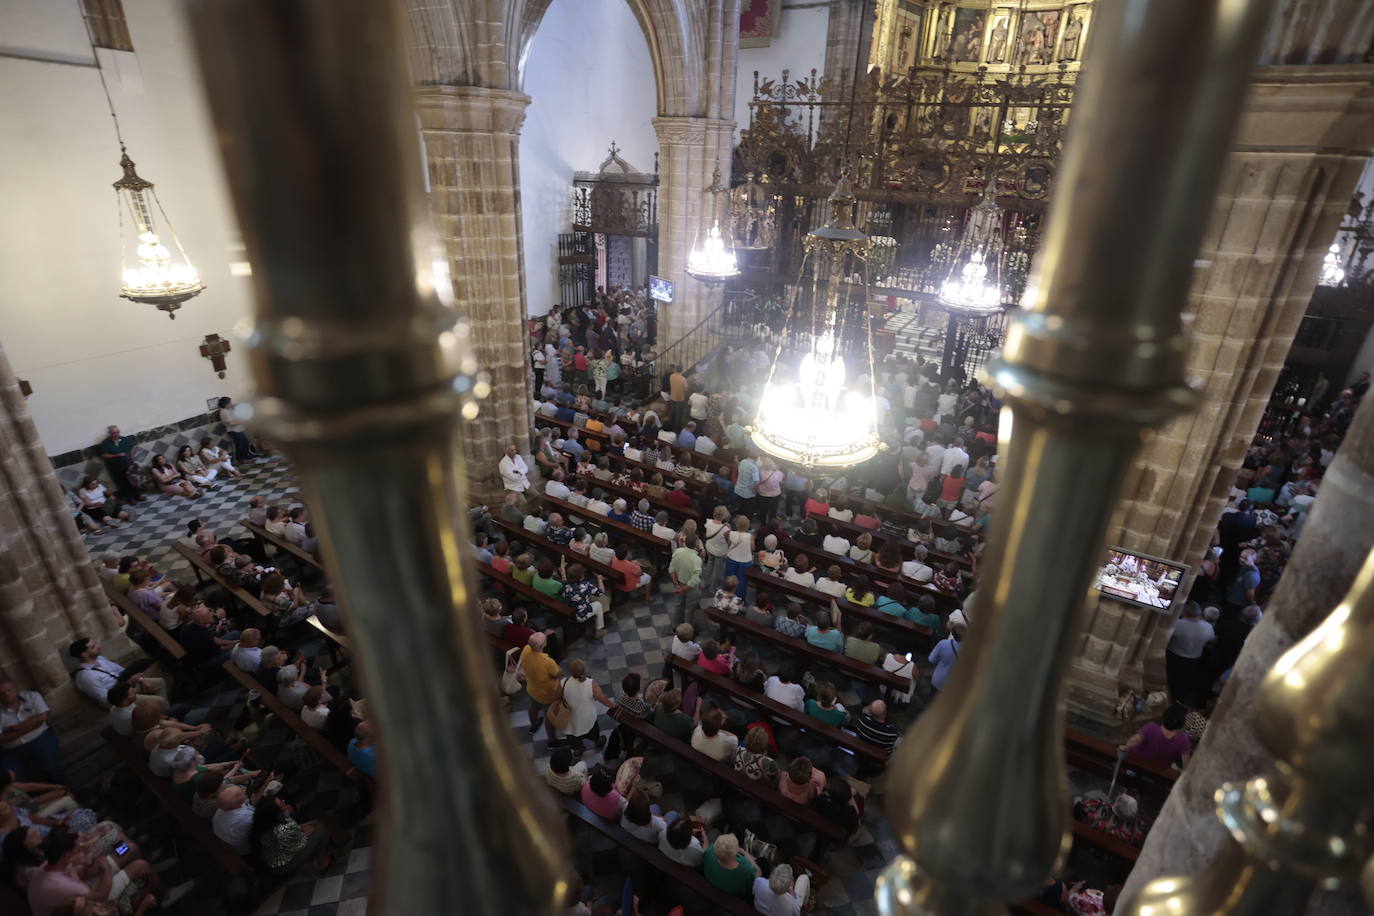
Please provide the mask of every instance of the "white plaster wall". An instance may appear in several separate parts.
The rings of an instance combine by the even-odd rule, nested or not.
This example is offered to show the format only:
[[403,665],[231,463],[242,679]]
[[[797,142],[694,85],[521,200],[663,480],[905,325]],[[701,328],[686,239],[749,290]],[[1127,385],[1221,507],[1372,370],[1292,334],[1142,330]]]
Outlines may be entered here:
[[797,8],[784,6],[778,34],[767,48],[739,48],[735,105],[736,141],[740,130],[748,127],[750,114],[748,104],[753,95],[754,73],[758,72],[760,81],[767,79],[780,79],[784,68],[789,69],[791,80],[809,78],[812,67],[816,69],[818,77],[823,77],[829,8],[825,6]]
[[657,143],[651,120],[656,114],[656,91],[652,64],[644,34],[625,0],[553,0],[531,43],[524,66],[522,91],[531,97],[519,143],[519,158],[524,254],[528,308],[530,315],[541,315],[560,300],[557,273],[557,234],[571,230],[571,184],[574,171],[598,169],[614,139],[622,157],[638,170],[651,172]]
[[[197,350],[207,332],[228,338],[249,309],[248,279],[230,276],[229,263],[242,257],[179,5],[171,0],[124,0],[135,53],[101,52],[129,151],[142,175],[155,183],[163,206],[208,289],[182,306],[175,322],[151,307],[118,298],[121,273],[118,218],[112,184],[120,175],[118,149],[95,68],[0,57],[0,200],[0,275],[9,294],[0,305],[0,339],[18,376],[31,382],[35,391],[27,402],[50,455],[93,444],[113,422],[130,431],[166,424],[204,411],[206,397],[244,394],[249,378],[239,347],[228,356],[229,375],[221,382]],[[76,1],[7,0],[0,4],[0,52],[91,62]]]

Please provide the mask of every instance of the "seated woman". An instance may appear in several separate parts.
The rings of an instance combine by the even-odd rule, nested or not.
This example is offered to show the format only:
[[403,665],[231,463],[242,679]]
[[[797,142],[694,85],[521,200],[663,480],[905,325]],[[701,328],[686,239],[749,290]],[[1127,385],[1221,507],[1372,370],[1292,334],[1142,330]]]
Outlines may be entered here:
[[879,569],[889,573],[898,574],[902,568],[903,560],[901,551],[896,542],[888,539],[882,545],[872,559],[873,564]]
[[213,772],[220,775],[216,785],[221,786],[226,782],[240,784],[246,783],[259,774],[257,770],[244,770],[243,758],[210,764],[192,747],[184,745],[177,747],[171,758],[172,773],[170,779],[174,791],[189,804],[197,794],[198,790],[208,774]]
[[280,626],[289,626],[302,620],[309,616],[310,608],[299,586],[293,586],[278,572],[272,572],[262,578],[260,584],[260,600],[268,608],[281,616]]
[[859,535],[854,544],[849,549],[849,557],[856,562],[863,563],[868,563],[872,561],[874,554],[872,548],[872,536],[868,533],[864,533]]
[[625,800],[615,788],[613,776],[605,767],[598,766],[583,784],[580,799],[585,806],[603,818],[614,821],[619,819]]
[[837,493],[832,499],[829,509],[827,513],[828,517],[843,522],[849,522],[853,520],[854,512],[848,505],[848,499],[846,495],[842,493]]
[[762,570],[774,575],[780,575],[786,561],[785,552],[778,548],[778,538],[772,534],[768,534],[763,540],[763,548],[757,551],[756,560]]
[[703,872],[709,882],[724,892],[743,899],[751,899],[755,879],[759,874],[758,864],[748,852],[740,848],[737,836],[727,833],[720,835],[707,851],[703,859]]
[[615,550],[609,546],[609,536],[605,531],[599,531],[592,539],[588,554],[589,558],[593,561],[605,565],[610,565],[615,558]]
[[130,512],[109,496],[105,487],[96,477],[87,476],[75,492],[83,514],[94,522],[110,527],[118,527],[121,521],[131,520]]
[[775,785],[780,775],[778,766],[775,759],[768,755],[769,745],[769,735],[767,730],[760,726],[754,726],[747,731],[743,745],[737,748],[731,760],[733,768],[751,779],[771,786]]
[[762,692],[767,678],[757,653],[747,651],[738,658],[734,668],[733,675],[736,682],[756,692]]
[[644,842],[656,845],[666,827],[665,819],[654,811],[647,793],[642,789],[637,788],[631,791],[625,803],[620,820],[620,826],[631,835]]
[[784,580],[806,588],[815,588],[817,583],[809,557],[805,554],[798,553],[792,563],[783,573]]
[[715,674],[728,675],[733,667],[734,659],[734,651],[733,647],[727,651],[723,651],[720,645],[716,640],[708,638],[702,640],[700,644],[700,653],[696,660],[697,664],[704,669]]
[[232,464],[230,456],[226,450],[214,444],[211,438],[207,436],[202,438],[199,443],[199,457],[209,471],[213,472],[222,473],[234,478],[243,476]]
[[965,587],[956,562],[950,561],[940,571],[935,573],[931,581],[932,585],[936,588],[961,598],[964,593]]
[[574,552],[584,555],[589,555],[593,540],[585,528],[577,527],[572,530],[572,538],[568,545]]
[[1076,801],[1073,808],[1073,818],[1105,833],[1114,838],[1138,847],[1143,845],[1147,825],[1142,823],[1137,800],[1131,795],[1124,793],[1113,802],[1109,802],[1103,797],[1093,797],[1089,795]]
[[185,478],[197,486],[209,489],[217,489],[213,482],[219,471],[207,468],[200,458],[194,452],[189,443],[178,450],[175,466]]
[[510,543],[507,539],[495,543],[492,547],[492,557],[490,565],[499,572],[508,574],[513,566],[513,561],[510,555]]
[[161,492],[170,495],[180,495],[190,498],[197,498],[201,495],[191,483],[183,478],[181,472],[167,462],[166,458],[162,455],[157,455],[152,460],[150,470],[156,484]]
[[845,594],[846,601],[868,607],[872,607],[876,601],[876,596],[867,577],[861,576],[856,576],[852,586],[846,589]]
[[744,611],[744,603],[741,597],[737,594],[739,583],[738,577],[732,575],[726,577],[721,588],[717,590],[712,600],[715,609],[737,615]]
[[250,842],[262,863],[275,875],[292,875],[308,864],[313,864],[315,873],[322,873],[332,865],[334,856],[327,850],[328,832],[318,821],[297,822],[295,815],[295,807],[282,791],[278,791],[273,797],[262,799],[255,807],[249,835]]
[[823,517],[829,516],[830,506],[828,492],[825,488],[817,488],[808,498],[804,505],[803,516],[817,515]]
[[645,494],[653,499],[662,500],[667,497],[668,491],[663,473],[655,471],[651,476],[648,483],[644,489]]
[[567,567],[560,595],[561,599],[573,609],[575,618],[579,623],[594,620],[594,638],[600,638],[605,635],[604,614],[610,603],[604,582],[599,575],[594,577],[588,575],[586,568],[579,563],[574,563]]

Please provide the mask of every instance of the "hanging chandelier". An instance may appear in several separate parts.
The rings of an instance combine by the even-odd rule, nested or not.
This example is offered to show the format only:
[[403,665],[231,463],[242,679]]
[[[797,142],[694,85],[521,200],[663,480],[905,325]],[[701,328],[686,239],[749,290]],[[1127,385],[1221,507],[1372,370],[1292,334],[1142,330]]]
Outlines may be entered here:
[[765,174],[756,180],[754,172],[746,174],[746,180],[729,192],[729,232],[735,249],[752,250],[762,250],[772,248],[776,238],[776,199]]
[[[119,206],[122,250],[125,258],[120,296],[131,301],[152,304],[175,320],[175,311],[181,304],[203,291],[205,287],[181,246],[157,198],[153,183],[136,174],[135,165],[121,144],[123,176],[114,183]],[[159,237],[157,217],[161,219],[176,254]],[[126,211],[132,224],[134,238],[132,242],[126,237],[124,219]],[[132,247],[132,266],[129,256]]]
[[719,221],[715,221],[708,233],[704,245],[694,248],[689,256],[686,271],[691,276],[705,283],[712,284],[722,283],[739,275],[739,270],[734,252],[727,247],[721,233]]
[[1333,243],[1324,257],[1320,276],[1319,285],[1332,287],[1341,286],[1345,280],[1346,272],[1341,264],[1341,249],[1339,243]]
[[[870,238],[853,224],[855,198],[847,177],[842,177],[829,199],[829,214],[826,223],[806,235],[800,283],[789,290],[787,325],[750,430],[754,445],[769,456],[805,467],[849,467],[872,458],[879,450],[873,375],[873,356],[868,301],[868,259]],[[860,354],[860,365],[846,365],[845,351]],[[795,371],[783,354],[798,356]]]
[[937,294],[938,301],[950,311],[966,315],[988,315],[1004,311],[1005,292],[1002,281],[1003,228],[1004,212],[994,199],[996,179],[986,182],[983,200],[971,210],[969,220],[951,259],[949,271]]

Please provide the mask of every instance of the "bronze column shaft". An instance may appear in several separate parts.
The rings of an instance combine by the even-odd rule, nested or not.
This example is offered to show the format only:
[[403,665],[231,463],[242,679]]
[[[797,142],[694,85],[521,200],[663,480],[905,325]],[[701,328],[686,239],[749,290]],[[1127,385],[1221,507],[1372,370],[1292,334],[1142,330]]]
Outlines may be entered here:
[[1104,531],[1122,480],[1145,431],[1192,405],[1183,374],[1187,346],[1180,315],[1229,139],[1269,12],[1269,0],[1114,0],[1099,9],[1042,250],[1027,295],[1027,312],[1010,327],[1002,358],[991,369],[1004,398],[1000,473],[1004,495],[991,532],[969,633],[945,690],[907,735],[890,767],[888,815],[907,854],[884,873],[876,895],[884,916],[989,914],[1037,889],[1069,845],[1061,696],[1065,665],[1081,625],[1091,575],[1101,565]]
[[422,188],[416,123],[400,49],[400,22],[394,3],[377,0],[192,0],[191,21],[233,197],[252,267],[258,312],[249,348],[260,393],[253,421],[293,459],[314,515],[330,580],[338,589],[381,739],[383,802],[381,854],[374,868],[373,903],[396,914],[553,912],[566,894],[570,859],[561,823],[498,703],[490,649],[479,625],[475,592],[463,569],[468,533],[458,415],[479,371],[449,298],[445,261],[432,241]]

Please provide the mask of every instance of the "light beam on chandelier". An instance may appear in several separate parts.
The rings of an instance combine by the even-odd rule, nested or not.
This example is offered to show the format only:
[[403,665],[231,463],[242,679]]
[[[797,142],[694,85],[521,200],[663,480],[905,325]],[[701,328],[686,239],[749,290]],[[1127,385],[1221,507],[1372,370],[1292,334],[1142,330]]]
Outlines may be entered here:
[[938,301],[949,310],[967,315],[989,315],[1003,311],[1005,294],[1001,280],[1003,210],[994,199],[996,180],[991,178],[987,183],[983,200],[971,211],[970,218],[953,257],[949,272],[938,293]]
[[720,230],[719,221],[715,221],[708,233],[704,245],[693,249],[689,256],[686,271],[691,276],[703,282],[712,284],[721,283],[738,276],[740,272],[734,252],[726,247]]
[[[122,249],[125,260],[120,296],[131,301],[152,304],[175,320],[175,311],[181,304],[203,291],[205,287],[181,246],[156,196],[153,184],[137,174],[132,159],[122,150],[121,166],[124,174],[114,185],[119,205]],[[159,237],[157,217],[160,217],[176,254]],[[126,210],[133,226],[134,240],[126,238],[124,217]],[[132,245],[132,267],[128,253]]]
[[[854,196],[847,178],[841,178],[830,198],[828,222],[807,234],[800,283],[791,293],[786,327],[750,432],[754,445],[769,456],[805,467],[848,467],[868,460],[879,452],[873,379],[873,355],[869,317],[867,260],[871,244],[869,237],[853,225]],[[843,353],[857,339],[867,365],[847,366]],[[791,343],[801,350],[794,381],[782,352]],[[846,283],[846,275],[862,272],[862,283]],[[851,299],[857,287],[859,302]]]

